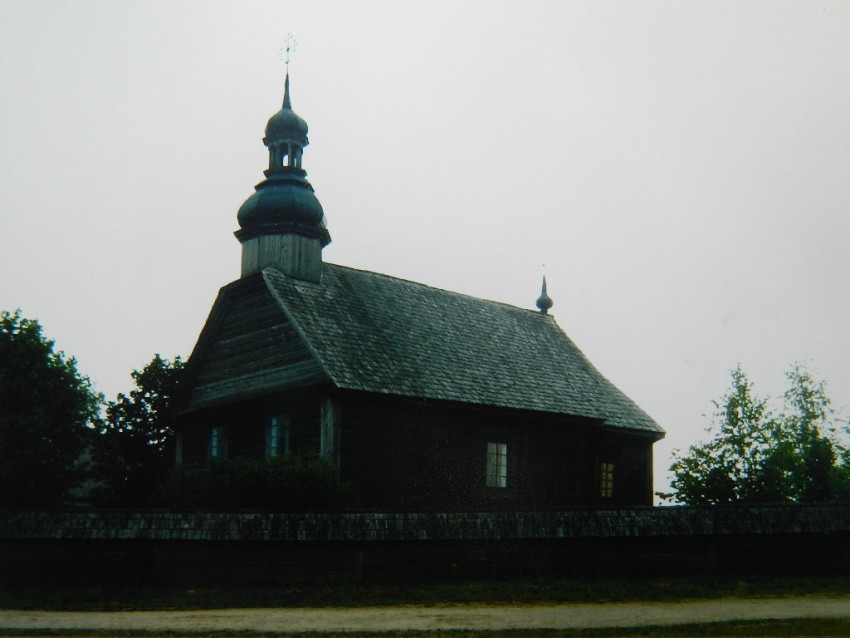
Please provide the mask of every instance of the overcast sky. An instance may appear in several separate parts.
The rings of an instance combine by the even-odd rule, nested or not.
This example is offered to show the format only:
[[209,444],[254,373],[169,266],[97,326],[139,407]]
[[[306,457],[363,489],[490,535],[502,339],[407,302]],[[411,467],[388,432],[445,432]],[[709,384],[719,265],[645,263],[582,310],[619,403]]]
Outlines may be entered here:
[[278,52],[288,31],[300,42],[291,64],[293,107],[311,126],[303,163],[327,215],[332,240],[324,259],[533,309],[544,267],[557,321],[598,368],[668,430],[667,440],[656,446],[656,488],[663,487],[672,452],[701,439],[713,401],[729,387],[729,371],[740,362],[762,394],[781,394],[788,366],[800,360],[827,383],[838,408],[850,409],[850,288],[850,1],[543,1],[480,2],[48,1],[0,0],[0,307],[32,316],[108,397],[131,388],[130,373],[154,356],[189,355],[219,287],[239,277],[236,211],[260,180],[268,158],[261,141],[266,121],[281,105],[284,68]]

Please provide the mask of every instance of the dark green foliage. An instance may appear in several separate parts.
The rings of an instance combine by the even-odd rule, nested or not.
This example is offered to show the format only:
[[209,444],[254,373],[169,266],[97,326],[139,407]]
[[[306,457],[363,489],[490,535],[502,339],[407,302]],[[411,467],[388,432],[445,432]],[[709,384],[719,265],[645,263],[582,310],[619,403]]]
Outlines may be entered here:
[[227,461],[213,461],[199,469],[182,469],[175,472],[161,494],[158,505],[178,509],[233,510],[251,510],[291,512],[332,509],[347,503],[350,490],[340,479],[337,468],[322,459],[289,455],[266,460],[242,459]]
[[66,502],[71,489],[79,484],[85,476],[83,457],[92,433],[91,424],[97,417],[101,399],[92,389],[90,380],[78,372],[74,359],[54,350],[54,342],[44,337],[38,321],[23,318],[19,310],[13,313],[0,311],[0,506],[23,507],[52,506]]
[[148,506],[165,481],[172,464],[169,445],[172,435],[169,418],[169,403],[179,387],[181,372],[184,364],[180,357],[170,360],[161,358],[158,353],[144,369],[130,373],[136,386],[128,395],[119,394],[116,401],[109,403],[106,410],[106,419],[101,428],[93,449],[95,474],[101,484],[93,495],[95,502],[101,505],[129,507]]
[[713,435],[707,442],[691,446],[686,455],[678,456],[671,467],[673,493],[661,495],[691,505],[707,504],[793,502],[807,503],[846,500],[850,497],[850,458],[836,437],[833,411],[823,382],[815,380],[805,368],[797,364],[786,374],[790,385],[784,396],[784,406],[780,413],[773,413],[768,406],[768,400],[755,396],[750,382],[739,366],[732,373],[732,389],[716,403],[715,421],[708,431]]

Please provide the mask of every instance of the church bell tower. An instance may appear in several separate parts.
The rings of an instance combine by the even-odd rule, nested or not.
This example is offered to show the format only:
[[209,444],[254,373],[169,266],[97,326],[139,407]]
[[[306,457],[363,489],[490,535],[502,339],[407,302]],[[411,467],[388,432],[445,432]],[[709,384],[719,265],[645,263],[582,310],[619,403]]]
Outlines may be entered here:
[[294,278],[315,282],[321,280],[322,250],[331,240],[325,222],[324,213],[302,166],[303,151],[308,144],[308,124],[292,110],[289,83],[289,75],[287,71],[282,108],[269,119],[263,141],[269,152],[269,166],[264,172],[266,179],[257,185],[254,192],[240,207],[237,217],[240,228],[235,234],[242,245],[242,259],[241,274],[242,278],[266,267],[273,267]]

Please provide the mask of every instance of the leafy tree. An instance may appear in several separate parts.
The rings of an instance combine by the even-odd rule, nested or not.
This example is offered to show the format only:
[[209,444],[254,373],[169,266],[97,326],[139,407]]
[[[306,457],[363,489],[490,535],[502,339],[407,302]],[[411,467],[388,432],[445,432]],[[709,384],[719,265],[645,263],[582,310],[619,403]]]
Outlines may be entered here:
[[797,365],[786,372],[790,387],[784,394],[784,406],[778,414],[770,410],[768,400],[756,396],[749,380],[739,366],[732,373],[732,386],[729,392],[717,402],[714,422],[707,430],[712,436],[708,441],[690,447],[687,454],[678,456],[671,467],[673,493],[661,495],[688,504],[795,502],[821,502],[847,499],[850,494],[848,454],[837,440],[831,403],[823,382],[815,380],[804,367]]
[[785,408],[783,414],[782,427],[777,436],[771,460],[783,475],[783,493],[787,499],[799,502],[819,502],[844,498],[848,495],[847,484],[848,473],[846,464],[842,463],[843,450],[837,441],[831,402],[823,382],[814,379],[808,371],[799,364],[786,373],[790,385],[784,396]]
[[94,496],[99,504],[117,506],[146,506],[165,480],[171,465],[168,448],[172,435],[169,414],[169,404],[177,390],[184,363],[179,356],[171,360],[161,358],[158,353],[146,367],[131,373],[136,388],[127,395],[121,394],[106,407],[106,418],[102,425],[93,450],[95,473],[101,484]]
[[93,391],[90,380],[78,372],[75,360],[54,349],[55,343],[44,336],[39,322],[22,317],[21,311],[0,311],[0,505],[15,507],[57,506],[68,499],[70,490],[81,482],[85,473],[84,454],[89,443],[93,424],[99,413],[101,397]]

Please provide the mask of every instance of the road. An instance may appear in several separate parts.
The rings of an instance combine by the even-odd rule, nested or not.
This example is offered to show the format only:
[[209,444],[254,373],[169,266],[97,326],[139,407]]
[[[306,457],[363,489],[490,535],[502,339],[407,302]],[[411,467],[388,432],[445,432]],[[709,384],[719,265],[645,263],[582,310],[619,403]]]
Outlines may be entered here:
[[677,624],[712,621],[806,618],[850,618],[850,597],[803,596],[786,598],[702,600],[678,602],[574,604],[505,606],[462,605],[450,606],[407,606],[352,608],[232,609],[176,611],[72,612],[0,610],[0,629],[31,631],[36,630],[78,630],[206,632],[213,631],[298,632],[362,631],[377,632],[468,629],[474,630],[595,628]]

